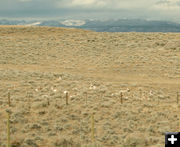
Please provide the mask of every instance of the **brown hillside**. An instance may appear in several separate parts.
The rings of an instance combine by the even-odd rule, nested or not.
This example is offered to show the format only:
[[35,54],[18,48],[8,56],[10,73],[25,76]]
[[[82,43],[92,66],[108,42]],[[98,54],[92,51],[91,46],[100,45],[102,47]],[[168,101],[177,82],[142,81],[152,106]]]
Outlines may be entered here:
[[[180,129],[180,106],[177,100],[178,91],[180,100],[180,33],[137,33],[133,32],[129,33],[100,33],[91,31],[74,29],[45,27],[1,26],[0,29],[0,111],[0,147],[6,144],[7,132],[6,128],[7,118],[7,111],[11,113],[10,124],[11,128],[11,143],[17,146],[18,142],[21,146],[37,147],[70,146],[70,145],[77,146],[115,146],[120,147],[127,146],[164,146],[164,132],[178,132]],[[91,116],[94,112],[94,140],[93,144],[91,140]],[[69,91],[69,105],[66,105],[66,101],[64,91]],[[8,106],[8,89],[11,96],[11,107]]]

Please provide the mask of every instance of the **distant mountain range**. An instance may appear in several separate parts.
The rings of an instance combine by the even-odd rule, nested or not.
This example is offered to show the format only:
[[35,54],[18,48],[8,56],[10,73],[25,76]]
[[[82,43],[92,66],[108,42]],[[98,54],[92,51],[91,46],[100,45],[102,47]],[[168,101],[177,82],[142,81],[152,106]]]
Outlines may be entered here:
[[16,25],[35,26],[44,26],[63,27],[78,28],[96,31],[99,32],[180,32],[180,24],[178,23],[166,21],[157,21],[149,20],[133,19],[129,19],[109,20],[62,20],[53,20],[39,21],[35,21],[15,20],[7,20],[3,19],[1,20],[0,21],[0,25]]

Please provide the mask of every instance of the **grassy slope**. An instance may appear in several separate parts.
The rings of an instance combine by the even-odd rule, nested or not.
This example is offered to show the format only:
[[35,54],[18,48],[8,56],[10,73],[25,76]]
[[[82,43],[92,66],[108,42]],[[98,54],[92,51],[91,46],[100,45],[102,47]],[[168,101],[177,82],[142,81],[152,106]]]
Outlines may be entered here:
[[[6,115],[5,110],[9,109],[13,112],[11,117],[12,121],[12,140],[17,140],[21,144],[28,146],[36,145],[57,146],[65,143],[61,138],[66,138],[68,143],[75,144],[79,142],[83,145],[90,143],[90,113],[95,112],[96,143],[102,146],[129,146],[134,143],[148,146],[153,145],[162,145],[164,141],[163,131],[179,131],[179,109],[176,103],[176,92],[180,90],[180,33],[98,33],[90,31],[60,28],[42,27],[24,27],[0,26],[0,110],[0,123],[4,125],[0,129],[3,135],[0,139],[0,146],[6,142],[6,131],[5,127]],[[131,89],[129,93],[124,93],[123,97],[125,100],[123,106],[120,102],[119,97],[116,93],[127,88]],[[63,90],[69,90],[71,98],[69,106],[65,106]],[[12,108],[7,108],[7,89],[10,89],[12,97]],[[96,90],[90,90],[89,87],[92,84],[96,86]],[[87,106],[85,100],[86,94],[83,92],[87,92]],[[50,99],[50,106],[47,105],[47,99]],[[56,93],[53,89],[57,89]]]

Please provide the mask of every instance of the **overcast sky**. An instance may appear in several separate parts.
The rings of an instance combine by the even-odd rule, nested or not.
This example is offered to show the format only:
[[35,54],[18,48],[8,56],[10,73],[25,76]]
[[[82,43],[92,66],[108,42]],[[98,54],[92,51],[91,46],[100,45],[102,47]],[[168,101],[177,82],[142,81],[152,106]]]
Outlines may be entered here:
[[51,18],[56,18],[79,19],[85,19],[87,18],[92,19],[96,19],[100,18],[105,19],[111,18],[115,19],[126,18],[140,18],[164,20],[176,21],[180,22],[180,0],[0,0],[0,18],[40,18],[44,19]]

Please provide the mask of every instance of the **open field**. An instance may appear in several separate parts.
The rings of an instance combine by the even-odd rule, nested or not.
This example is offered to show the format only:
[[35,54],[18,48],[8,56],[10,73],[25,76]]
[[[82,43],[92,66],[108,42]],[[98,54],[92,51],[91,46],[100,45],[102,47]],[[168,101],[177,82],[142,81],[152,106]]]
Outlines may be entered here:
[[[10,112],[10,120],[11,142],[14,147],[40,147],[77,146],[90,147],[97,146],[102,147],[106,146],[113,147],[160,147],[164,146],[164,132],[180,132],[180,103],[178,104],[177,97],[179,91],[179,102],[180,100],[180,33],[100,33],[84,30],[46,27],[23,27],[1,26],[0,29],[0,146],[5,147],[7,143],[7,112]],[[91,117],[93,113],[94,119],[94,143],[92,140],[92,123]],[[69,91],[69,103],[67,106],[64,91]],[[8,106],[8,91],[10,92],[11,106]]]

